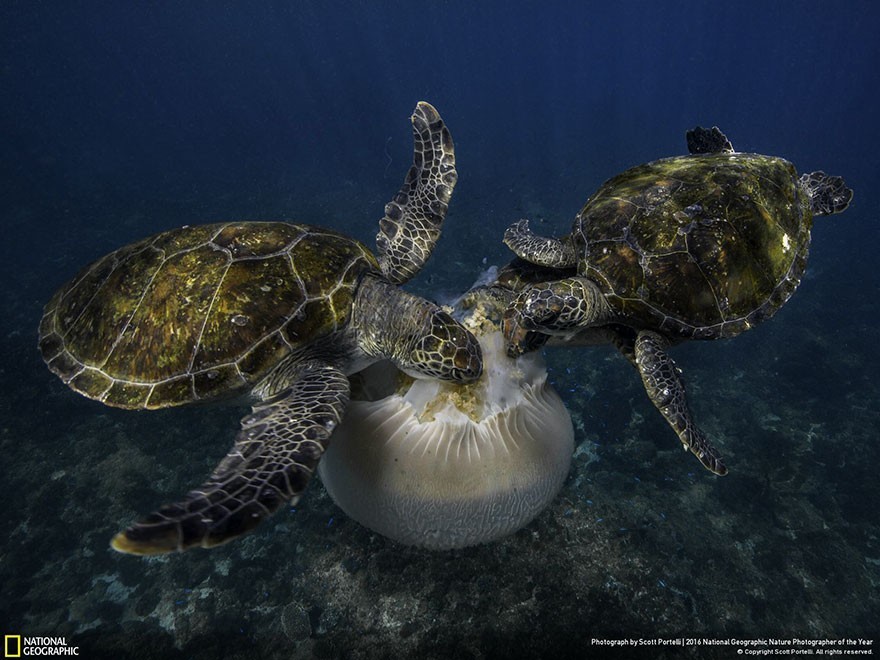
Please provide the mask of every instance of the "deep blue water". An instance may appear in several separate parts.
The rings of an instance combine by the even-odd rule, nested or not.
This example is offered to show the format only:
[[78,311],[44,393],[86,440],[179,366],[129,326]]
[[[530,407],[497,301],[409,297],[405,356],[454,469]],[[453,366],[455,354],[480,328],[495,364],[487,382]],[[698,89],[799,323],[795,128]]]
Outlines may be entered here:
[[[167,3],[13,2],[0,4],[0,216],[3,226],[0,404],[3,410],[2,475],[9,500],[0,517],[9,534],[2,549],[0,623],[4,633],[65,635],[97,654],[129,653],[140,637],[192,657],[219,639],[238,652],[256,644],[267,654],[356,658],[415,653],[431,657],[512,657],[509,648],[575,654],[591,648],[590,637],[842,637],[880,633],[878,518],[878,275],[880,150],[880,11],[874,2],[782,2],[478,3]],[[715,480],[679,449],[625,362],[602,348],[548,354],[553,376],[580,426],[576,442],[598,454],[598,462],[577,463],[557,506],[508,542],[442,555],[401,548],[347,522],[318,486],[284,521],[271,520],[245,543],[155,563],[110,554],[106,541],[119,526],[200,480],[228,447],[242,410],[214,408],[143,414],[107,410],[68,391],[42,366],[35,331],[44,304],[82,265],[132,240],[178,225],[237,219],[278,219],[332,226],[371,244],[385,202],[398,188],[412,155],[408,118],[417,100],[428,100],[439,109],[455,137],[459,181],[441,241],[429,266],[409,288],[436,297],[465,289],[485,266],[510,258],[500,238],[511,221],[530,216],[546,233],[561,232],[599,183],[628,166],[685,151],[684,132],[696,124],[721,126],[738,150],[784,156],[804,171],[819,169],[844,176],[856,195],[845,215],[817,219],[807,275],[795,296],[773,320],[733,341],[692,343],[676,350],[701,424],[722,444],[732,475]]]

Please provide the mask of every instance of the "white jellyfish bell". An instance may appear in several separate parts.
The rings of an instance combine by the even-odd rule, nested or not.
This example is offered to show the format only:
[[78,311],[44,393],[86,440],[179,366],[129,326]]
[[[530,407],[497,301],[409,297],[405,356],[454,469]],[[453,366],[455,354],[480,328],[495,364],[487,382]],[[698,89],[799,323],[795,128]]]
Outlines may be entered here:
[[480,340],[485,368],[478,382],[462,385],[430,379],[412,379],[385,362],[364,372],[361,391],[356,390],[343,420],[335,432],[319,466],[319,475],[332,498],[350,517],[374,531],[401,543],[435,549],[459,548],[500,539],[525,526],[555,498],[567,476],[574,447],[572,421],[563,403],[547,380],[547,371],[539,351],[514,359],[508,358],[499,325],[499,307],[491,296],[471,294],[467,311],[455,314]]

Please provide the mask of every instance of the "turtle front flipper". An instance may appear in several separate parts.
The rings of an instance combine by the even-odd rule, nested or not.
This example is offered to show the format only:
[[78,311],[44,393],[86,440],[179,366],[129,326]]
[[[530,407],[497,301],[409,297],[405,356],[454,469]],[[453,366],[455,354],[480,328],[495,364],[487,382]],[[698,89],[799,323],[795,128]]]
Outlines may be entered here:
[[192,491],[179,503],[166,505],[114,537],[111,546],[121,552],[142,555],[152,555],[185,550],[196,546],[211,547],[225,543],[251,530],[285,503],[298,500],[313,474],[334,428],[340,421],[349,400],[349,381],[343,372],[321,363],[311,362],[299,365],[286,381],[288,386],[252,407],[252,413],[242,419],[242,428],[231,451],[220,463],[209,479],[198,489]]
[[709,471],[719,475],[728,473],[719,453],[695,424],[687,403],[684,385],[676,366],[665,350],[666,342],[659,334],[649,331],[640,331],[636,337],[634,351],[635,364],[639,371],[645,388],[650,399],[679,437],[685,449],[689,449]]
[[419,272],[430,256],[439,237],[457,179],[453,141],[450,133],[436,109],[427,102],[418,102],[412,117],[414,146],[413,163],[400,190],[385,207],[385,216],[379,221],[380,231],[376,239],[378,258],[382,271],[389,280],[398,284],[406,282]]
[[584,329],[610,319],[610,310],[600,290],[592,281],[577,276],[559,280],[537,284],[522,291],[505,310],[503,321],[503,333],[508,345],[508,355],[515,358],[544,344],[533,334],[572,336]]
[[578,259],[577,254],[571,239],[567,237],[562,239],[538,236],[530,230],[527,219],[521,219],[507,228],[502,242],[520,258],[535,265],[559,269],[576,267]]

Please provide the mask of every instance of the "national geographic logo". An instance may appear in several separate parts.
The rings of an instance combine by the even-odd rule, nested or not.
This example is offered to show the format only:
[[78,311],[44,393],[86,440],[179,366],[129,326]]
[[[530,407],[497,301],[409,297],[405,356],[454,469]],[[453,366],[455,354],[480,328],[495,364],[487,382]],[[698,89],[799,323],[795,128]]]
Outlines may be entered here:
[[46,656],[79,656],[79,647],[69,645],[64,637],[28,637],[20,635],[8,635],[4,635],[4,658],[11,658]]

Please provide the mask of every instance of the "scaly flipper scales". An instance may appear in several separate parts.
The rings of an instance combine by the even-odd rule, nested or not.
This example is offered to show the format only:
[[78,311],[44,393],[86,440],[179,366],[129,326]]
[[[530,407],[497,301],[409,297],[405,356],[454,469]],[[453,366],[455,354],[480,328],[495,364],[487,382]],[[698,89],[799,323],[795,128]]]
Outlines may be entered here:
[[821,170],[801,175],[799,182],[802,190],[809,195],[811,212],[817,216],[829,215],[839,213],[848,208],[853,196],[853,190],[847,187],[842,177],[828,175]]
[[509,356],[514,358],[541,346],[546,342],[535,334],[572,336],[591,326],[600,324],[609,318],[609,309],[600,290],[592,281],[578,276],[536,284],[525,289],[510,303],[504,313],[502,325]]
[[289,386],[254,406],[251,413],[242,419],[242,428],[231,451],[220,463],[205,484],[189,493],[181,502],[165,506],[114,537],[111,545],[118,551],[141,555],[151,555],[183,550],[196,546],[211,547],[227,542],[249,531],[289,500],[296,501],[304,490],[316,468],[334,428],[341,419],[349,399],[349,381],[341,371],[321,363],[309,362],[298,365],[288,382]]
[[559,269],[576,267],[578,260],[578,256],[569,237],[561,239],[545,237],[534,234],[529,228],[527,219],[521,219],[509,227],[505,232],[503,242],[510,249],[519,257],[535,265]]
[[659,334],[649,331],[640,331],[635,340],[635,364],[641,375],[644,386],[651,400],[677,434],[685,449],[689,449],[709,471],[719,475],[728,473],[719,453],[695,424],[688,406],[683,382],[673,361],[665,351],[666,342]]
[[400,190],[385,207],[385,216],[379,221],[380,231],[376,239],[379,263],[387,279],[397,284],[406,282],[419,272],[430,256],[439,237],[454,187],[457,181],[453,141],[450,133],[436,109],[427,102],[419,102],[412,116],[414,146],[413,163]]

